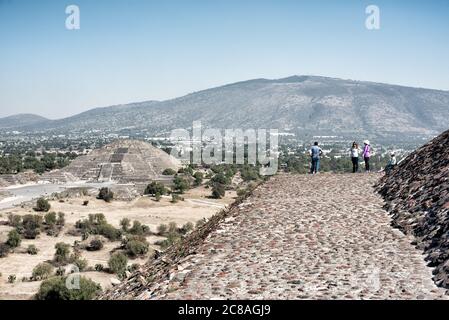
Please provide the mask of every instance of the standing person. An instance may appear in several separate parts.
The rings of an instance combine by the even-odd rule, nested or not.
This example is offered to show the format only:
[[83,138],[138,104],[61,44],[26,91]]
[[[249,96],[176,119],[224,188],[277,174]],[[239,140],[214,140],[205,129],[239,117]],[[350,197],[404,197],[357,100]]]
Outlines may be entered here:
[[357,143],[355,142],[353,142],[351,149],[351,158],[353,166],[353,173],[357,173],[359,169],[359,148]]
[[322,154],[323,153],[321,148],[318,146],[318,142],[315,142],[313,146],[311,148],[309,154],[310,152],[311,160],[311,174],[315,174],[319,172],[320,166],[320,158]]
[[364,143],[364,147],[362,155],[363,157],[365,162],[365,166],[366,172],[370,172],[370,162],[369,164],[371,152],[370,142],[367,140],[365,140]]

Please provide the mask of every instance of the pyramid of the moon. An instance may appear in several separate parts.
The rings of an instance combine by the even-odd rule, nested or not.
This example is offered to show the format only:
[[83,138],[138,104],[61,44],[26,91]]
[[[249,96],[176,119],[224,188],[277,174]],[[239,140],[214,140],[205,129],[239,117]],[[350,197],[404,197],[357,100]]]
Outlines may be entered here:
[[64,172],[69,174],[80,180],[97,181],[99,182],[110,181],[121,183],[148,183],[148,181],[160,178],[163,171],[168,168],[176,170],[180,167],[180,162],[175,158],[146,142],[135,140],[118,140],[99,149],[95,149],[87,155],[76,158],[69,166],[64,169]]

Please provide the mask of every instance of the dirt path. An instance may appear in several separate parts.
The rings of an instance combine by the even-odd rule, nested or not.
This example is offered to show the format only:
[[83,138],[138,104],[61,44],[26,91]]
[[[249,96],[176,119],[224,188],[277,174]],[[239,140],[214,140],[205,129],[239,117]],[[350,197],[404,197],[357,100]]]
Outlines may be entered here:
[[[383,200],[373,192],[372,185],[379,175],[323,175],[314,176],[301,176],[286,175],[276,176],[255,191],[254,195],[241,205],[238,214],[228,219],[206,239],[195,255],[191,256],[178,267],[179,272],[173,275],[166,293],[155,297],[161,299],[362,299],[445,299],[444,291],[434,285],[430,268],[426,267],[423,255],[410,244],[412,239],[391,227],[389,215],[382,208]],[[177,280],[182,285],[176,289],[174,285]]]

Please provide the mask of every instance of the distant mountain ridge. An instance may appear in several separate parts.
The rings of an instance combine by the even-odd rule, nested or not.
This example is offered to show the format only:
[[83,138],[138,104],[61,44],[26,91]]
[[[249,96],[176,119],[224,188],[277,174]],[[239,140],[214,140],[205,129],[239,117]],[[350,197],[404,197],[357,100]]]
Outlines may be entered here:
[[48,123],[52,121],[48,119],[38,115],[32,114],[18,114],[16,115],[10,116],[2,118],[0,118],[0,129],[7,129],[11,128],[11,129],[30,126]]
[[218,128],[275,128],[301,134],[307,133],[317,135],[323,134],[350,135],[357,134],[383,136],[426,134],[430,135],[442,132],[449,128],[449,91],[414,88],[395,85],[313,76],[293,76],[286,78],[273,80],[265,79],[257,79],[239,82],[192,93],[175,99],[157,102],[152,101],[94,109],[68,118],[38,122],[21,122],[16,127],[10,124],[5,126],[5,119],[0,119],[0,130],[15,129],[27,132],[43,131],[62,132],[82,132],[96,130],[107,132],[142,131],[156,135],[166,134],[175,128],[190,128],[193,121],[201,120],[204,126]]

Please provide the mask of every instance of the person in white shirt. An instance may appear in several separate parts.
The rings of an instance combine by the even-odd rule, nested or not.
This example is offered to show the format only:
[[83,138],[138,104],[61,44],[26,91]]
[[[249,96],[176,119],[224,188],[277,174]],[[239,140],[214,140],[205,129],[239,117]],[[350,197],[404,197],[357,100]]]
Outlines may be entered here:
[[397,165],[397,161],[394,151],[392,154],[391,152],[391,157],[389,162],[385,169],[386,174],[389,174],[393,168]]
[[357,173],[359,170],[359,151],[360,151],[357,143],[355,142],[353,142],[353,144],[351,148],[351,158],[353,166],[353,173]]

